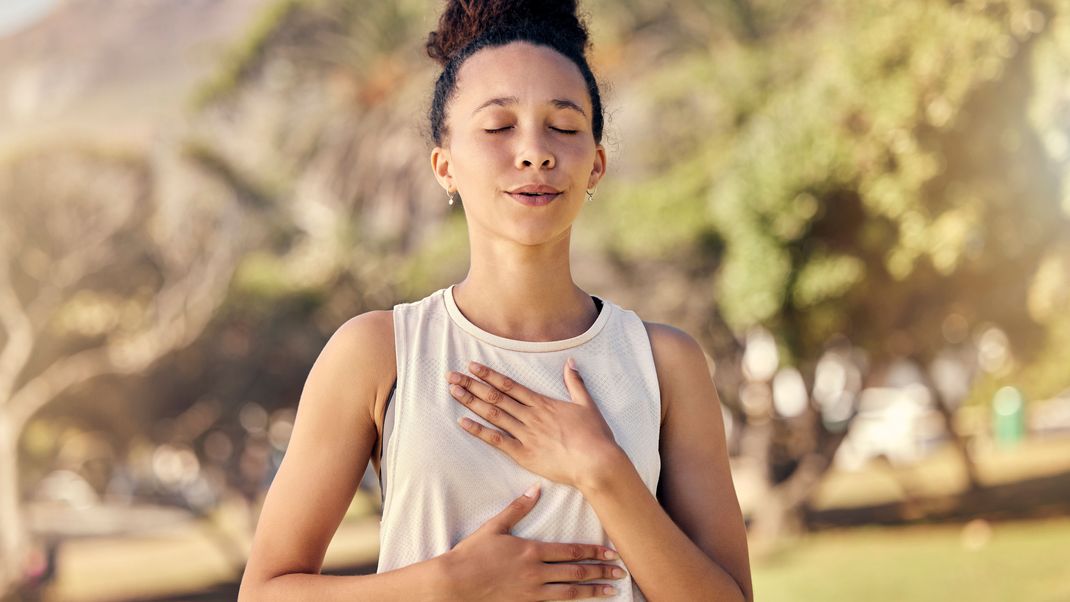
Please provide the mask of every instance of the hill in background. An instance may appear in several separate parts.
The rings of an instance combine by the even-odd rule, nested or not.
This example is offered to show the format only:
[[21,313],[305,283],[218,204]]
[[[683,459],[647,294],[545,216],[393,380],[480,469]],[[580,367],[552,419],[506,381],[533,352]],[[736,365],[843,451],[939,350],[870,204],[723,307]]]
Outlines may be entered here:
[[0,38],[0,152],[19,142],[60,133],[108,134],[108,138],[146,140],[164,119],[178,115],[190,84],[211,71],[212,65],[229,41],[240,34],[267,0],[97,0],[68,0],[27,27]]

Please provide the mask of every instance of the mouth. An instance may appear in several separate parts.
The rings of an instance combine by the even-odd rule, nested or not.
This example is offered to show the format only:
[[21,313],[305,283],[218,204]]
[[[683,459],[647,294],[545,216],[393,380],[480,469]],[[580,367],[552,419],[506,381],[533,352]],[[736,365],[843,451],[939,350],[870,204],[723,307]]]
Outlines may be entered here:
[[538,194],[528,193],[516,193],[506,192],[507,195],[522,204],[529,206],[540,206],[548,204],[560,196],[561,192],[555,193],[542,193]]

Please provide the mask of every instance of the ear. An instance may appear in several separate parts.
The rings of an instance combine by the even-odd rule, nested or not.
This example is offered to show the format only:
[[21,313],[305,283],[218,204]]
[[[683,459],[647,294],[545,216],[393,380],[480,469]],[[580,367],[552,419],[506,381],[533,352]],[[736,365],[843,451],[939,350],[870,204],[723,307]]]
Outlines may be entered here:
[[595,188],[597,184],[604,175],[606,168],[606,153],[602,144],[598,144],[596,148],[596,154],[591,173],[588,179],[587,188],[591,189]]
[[451,171],[451,158],[449,149],[437,146],[432,151],[430,157],[432,168],[436,178],[445,190],[456,190],[456,188]]

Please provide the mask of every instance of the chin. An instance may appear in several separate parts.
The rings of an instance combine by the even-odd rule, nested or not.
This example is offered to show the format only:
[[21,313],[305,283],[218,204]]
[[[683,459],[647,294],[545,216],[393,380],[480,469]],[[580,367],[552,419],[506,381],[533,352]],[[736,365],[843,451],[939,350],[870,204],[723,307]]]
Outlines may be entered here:
[[531,246],[537,246],[557,241],[569,230],[568,226],[563,230],[556,228],[551,228],[537,227],[535,228],[516,228],[506,233],[506,237],[522,245]]

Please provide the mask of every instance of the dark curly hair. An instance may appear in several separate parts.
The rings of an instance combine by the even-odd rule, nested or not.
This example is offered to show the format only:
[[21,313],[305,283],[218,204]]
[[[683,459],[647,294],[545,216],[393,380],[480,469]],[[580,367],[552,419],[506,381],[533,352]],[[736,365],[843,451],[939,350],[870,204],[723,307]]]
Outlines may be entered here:
[[426,45],[427,54],[444,67],[437,80],[429,114],[432,140],[439,147],[448,133],[445,122],[446,107],[455,90],[459,69],[467,58],[482,48],[502,46],[514,41],[525,41],[553,49],[571,60],[579,69],[586,83],[592,106],[592,130],[596,144],[601,144],[604,118],[598,83],[587,62],[585,53],[590,44],[586,21],[577,16],[577,0],[447,0],[447,5],[439,20],[438,30],[429,33]]

